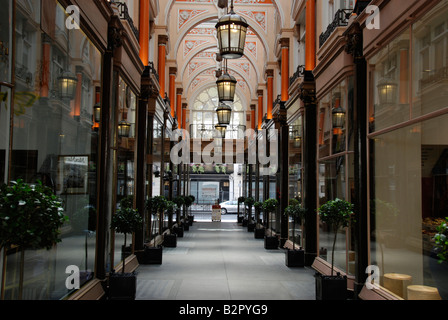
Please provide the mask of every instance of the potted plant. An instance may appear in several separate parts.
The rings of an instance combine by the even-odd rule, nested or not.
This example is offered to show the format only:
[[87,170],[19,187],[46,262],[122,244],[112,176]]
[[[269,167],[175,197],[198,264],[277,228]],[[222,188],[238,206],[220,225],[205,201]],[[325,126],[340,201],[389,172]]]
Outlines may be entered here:
[[[123,264],[121,273],[112,272],[109,277],[109,288],[108,295],[110,300],[135,300],[136,290],[136,276],[135,272],[129,273],[125,272],[125,258],[123,255]],[[137,210],[129,207],[123,206],[112,216],[111,227],[115,232],[124,234],[124,248],[126,245],[127,235],[135,232],[139,229],[143,222],[141,217]]]
[[293,229],[292,227],[293,235],[293,247],[291,251],[288,247],[285,256],[285,262],[286,266],[291,267],[304,267],[304,257],[303,242],[303,238],[301,239],[302,245],[296,249],[295,228],[295,223],[298,221],[301,225],[303,230],[303,220],[305,217],[305,209],[301,205],[299,201],[295,199],[291,199],[289,205],[285,210],[284,214],[289,217],[292,221]]
[[177,226],[173,228],[173,232],[179,237],[183,237],[184,232],[184,228],[180,225],[180,215],[181,209],[183,206],[185,202],[184,197],[182,196],[178,196],[174,198],[173,201],[176,205],[176,218]]
[[4,185],[0,187],[0,248],[8,249],[12,246],[19,246],[20,254],[19,286],[18,295],[18,300],[22,299],[24,276],[24,265],[25,251],[28,249],[45,249],[49,250],[56,244],[61,242],[60,235],[60,229],[64,223],[68,220],[64,213],[61,200],[56,196],[50,188],[45,186],[39,181],[34,185],[30,185],[21,180],[10,182],[10,185]]
[[240,198],[239,196],[237,203],[238,201],[237,214],[237,221],[238,223],[242,223],[244,219],[244,216],[241,216],[240,218],[240,203],[244,203],[245,199],[245,197],[241,196]]
[[[168,247],[176,247],[177,245],[177,234],[175,233],[171,233],[169,234],[164,234],[163,242],[163,246]],[[166,204],[166,209],[165,209],[168,214],[169,218],[169,222],[171,218],[172,219],[173,214],[177,209],[177,204],[172,201],[167,201]],[[169,227],[170,233],[172,229],[172,228],[171,224]]]
[[[269,229],[271,230],[270,235],[265,235],[264,240],[265,238],[265,249],[278,249],[279,243],[278,237],[274,235],[273,234],[272,227],[268,225]],[[274,213],[276,210],[279,204],[277,199],[266,199],[263,203],[263,210],[267,217],[268,222],[270,213]]]
[[353,219],[353,205],[349,202],[337,198],[337,199],[329,201],[324,204],[317,210],[321,221],[327,224],[328,226],[334,233],[332,249],[331,268],[331,275],[324,275],[320,273],[315,273],[316,285],[316,300],[345,300],[347,296],[347,276],[341,276],[339,272],[334,276],[334,255],[338,232],[340,228],[347,228]]
[[[119,208],[123,209],[126,208],[132,209],[133,207],[133,196],[126,196],[122,198],[119,203]],[[129,255],[130,255],[132,251],[132,245],[126,246],[126,240],[124,244],[122,247],[122,259],[124,259]]]
[[[145,246],[144,257],[142,261],[143,264],[162,264],[163,247],[156,244],[157,235],[155,232],[156,221],[150,221],[151,224],[150,229],[151,231],[149,237],[150,241],[152,237],[153,242],[153,246]],[[161,212],[165,211],[167,201],[164,196],[156,196],[147,200],[146,206],[150,214],[154,217],[161,216]]]
[[254,231],[254,235],[255,239],[264,239],[265,232],[265,228],[262,225],[259,218],[261,210],[262,210],[263,203],[258,201],[254,203],[255,213],[255,219],[256,223]]
[[247,197],[244,202],[247,210],[248,210],[248,215],[247,224],[248,232],[253,232],[255,228],[255,224],[252,218],[252,208],[255,202],[255,200],[251,197]]
[[430,265],[432,276],[435,281],[437,287],[440,295],[443,300],[448,300],[448,216],[436,228],[437,232],[434,237],[435,246],[431,254]]

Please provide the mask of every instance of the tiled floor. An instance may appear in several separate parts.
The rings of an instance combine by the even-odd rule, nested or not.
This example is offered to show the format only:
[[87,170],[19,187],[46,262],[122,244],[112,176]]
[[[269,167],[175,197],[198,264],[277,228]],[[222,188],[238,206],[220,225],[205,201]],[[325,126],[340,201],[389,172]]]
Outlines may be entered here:
[[314,277],[314,271],[309,268],[289,268],[285,266],[285,255],[283,250],[264,250],[264,240],[255,239],[253,233],[234,222],[212,222],[200,221],[194,223],[190,230],[184,232],[184,237],[178,239],[177,248],[163,248],[163,265],[140,265],[137,271],[137,300],[289,300],[315,300]]

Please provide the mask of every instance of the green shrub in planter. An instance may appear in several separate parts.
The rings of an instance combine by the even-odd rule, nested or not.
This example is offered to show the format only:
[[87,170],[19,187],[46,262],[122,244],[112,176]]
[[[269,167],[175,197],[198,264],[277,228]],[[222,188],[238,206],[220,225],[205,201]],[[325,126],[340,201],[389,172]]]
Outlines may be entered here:
[[[109,299],[131,300],[135,299],[136,291],[136,277],[135,273],[125,273],[125,258],[123,255],[123,265],[121,273],[112,272],[109,278]],[[124,234],[124,247],[126,247],[127,234],[131,234],[136,231],[141,227],[143,220],[137,210],[123,205],[115,214],[112,218],[111,227],[115,232]]]
[[[318,213],[321,221],[327,223],[334,233],[333,246],[331,262],[331,276],[325,276],[320,274],[316,274],[316,292],[318,300],[337,299],[346,299],[347,278],[339,275],[334,276],[334,252],[339,228],[345,228],[349,226],[351,221],[353,221],[353,204],[340,199],[336,199],[327,202],[318,209]],[[325,289],[330,288],[331,292]]]
[[[266,199],[263,203],[263,210],[266,215],[267,219],[269,219],[269,213],[274,213],[278,207],[279,203],[277,199]],[[265,248],[268,249],[277,249],[278,247],[278,238],[272,234],[272,229],[269,225],[269,227],[271,231],[271,235],[269,236],[265,236]]]
[[[141,226],[143,222],[142,218],[136,209],[126,207],[122,207],[116,212],[112,218],[111,227],[115,232],[124,234],[124,247],[126,247],[127,238],[127,234],[131,234],[137,231]],[[125,268],[125,259],[123,259],[123,273]]]
[[[446,217],[444,221],[438,226],[436,228],[437,233],[434,237],[435,245],[433,251],[433,255],[437,258],[431,258],[430,263],[431,273],[434,280],[438,289],[439,293],[443,300],[448,300],[448,217]],[[432,261],[437,259],[437,263],[436,261]]]
[[0,248],[4,247],[8,248],[13,245],[17,245],[21,247],[21,258],[19,288],[19,299],[22,299],[24,263],[24,253],[26,249],[39,249],[44,248],[48,250],[61,241],[60,237],[60,229],[64,223],[69,219],[65,216],[61,200],[53,193],[52,189],[43,185],[40,181],[36,184],[32,185],[26,183],[22,180],[18,180],[10,182],[10,185],[4,185],[0,187]]
[[[286,257],[285,262],[287,266],[292,267],[304,267],[304,250],[299,248],[300,249],[296,250],[295,245],[295,222],[299,221],[303,229],[303,221],[305,217],[306,210],[302,207],[299,201],[295,199],[291,199],[289,206],[285,210],[284,214],[293,220],[293,250],[286,250]],[[303,248],[303,236],[301,240]]]

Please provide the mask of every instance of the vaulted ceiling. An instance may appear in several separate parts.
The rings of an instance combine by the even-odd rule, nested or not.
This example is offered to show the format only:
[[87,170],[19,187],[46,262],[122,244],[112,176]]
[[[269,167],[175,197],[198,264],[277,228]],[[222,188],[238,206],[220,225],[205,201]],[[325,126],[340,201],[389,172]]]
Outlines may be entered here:
[[[218,50],[215,26],[221,16],[227,13],[227,9],[220,9],[217,5],[217,0],[169,0],[160,2],[159,16],[155,22],[157,26],[164,26],[169,37],[167,64],[177,67],[176,86],[183,88],[183,98],[188,105],[194,100],[196,96],[206,88],[216,85],[216,70],[225,68],[224,62],[215,61]],[[268,62],[276,61],[275,54],[275,45],[278,35],[285,24],[284,11],[281,6],[286,4],[286,11],[291,9],[291,0],[234,0],[234,12],[245,18],[249,25],[249,31],[246,39],[245,54],[242,58],[238,59],[227,60],[227,71],[238,80],[237,93],[242,99],[246,110],[250,110],[250,104],[257,99],[257,91],[265,82],[265,70]],[[290,18],[288,14],[286,19],[289,23]]]

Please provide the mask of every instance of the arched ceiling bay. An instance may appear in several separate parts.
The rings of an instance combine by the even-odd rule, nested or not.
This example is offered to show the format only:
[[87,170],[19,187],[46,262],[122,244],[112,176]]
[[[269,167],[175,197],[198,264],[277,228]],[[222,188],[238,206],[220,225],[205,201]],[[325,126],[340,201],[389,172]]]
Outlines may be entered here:
[[[189,104],[198,91],[208,84],[216,82],[216,70],[225,68],[224,63],[216,62],[216,54],[218,50],[215,26],[220,16],[226,14],[226,9],[218,9],[216,0],[170,0],[165,8],[167,29],[170,35],[170,50],[168,60],[175,61],[178,70],[176,78],[177,85],[183,87],[184,97]],[[257,99],[256,92],[260,83],[264,83],[264,72],[265,64],[273,50],[275,39],[274,26],[283,22],[275,20],[283,14],[278,12],[276,0],[234,0],[234,11],[246,19],[249,24],[249,29],[246,40],[245,55],[239,59],[227,60],[227,71],[238,80],[238,90],[247,100],[246,110],[249,110],[251,99]]]

